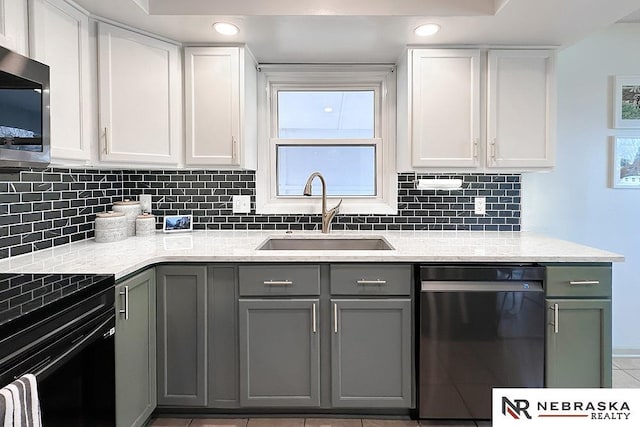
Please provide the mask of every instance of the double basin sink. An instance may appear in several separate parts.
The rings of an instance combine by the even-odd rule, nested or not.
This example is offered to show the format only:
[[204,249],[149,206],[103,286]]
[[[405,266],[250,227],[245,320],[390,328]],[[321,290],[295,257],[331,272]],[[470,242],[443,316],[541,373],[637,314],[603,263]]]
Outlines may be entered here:
[[286,236],[282,237],[270,237],[255,249],[260,250],[395,250],[383,237],[377,237],[369,236],[361,238],[336,236],[337,237],[317,237],[309,238],[289,237]]

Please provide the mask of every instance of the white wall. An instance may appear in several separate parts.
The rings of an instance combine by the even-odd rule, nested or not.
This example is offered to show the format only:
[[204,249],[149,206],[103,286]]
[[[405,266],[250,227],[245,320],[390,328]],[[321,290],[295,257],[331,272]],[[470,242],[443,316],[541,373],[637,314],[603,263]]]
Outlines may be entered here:
[[523,176],[522,195],[523,199],[522,218],[523,230],[534,231],[623,254],[627,261],[613,265],[613,339],[614,353],[640,353],[640,189],[611,189],[608,180],[611,136],[640,136],[640,129],[612,129],[612,95],[613,75],[640,75],[640,24],[617,24],[559,52],[558,57],[558,99],[557,166],[554,172],[545,174],[527,174]]

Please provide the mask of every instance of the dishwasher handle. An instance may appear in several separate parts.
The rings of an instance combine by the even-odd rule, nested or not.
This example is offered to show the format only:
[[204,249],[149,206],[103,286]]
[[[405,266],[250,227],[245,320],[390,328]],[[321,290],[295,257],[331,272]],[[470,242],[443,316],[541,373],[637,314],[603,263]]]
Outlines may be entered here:
[[538,281],[421,281],[421,292],[543,292],[542,282]]

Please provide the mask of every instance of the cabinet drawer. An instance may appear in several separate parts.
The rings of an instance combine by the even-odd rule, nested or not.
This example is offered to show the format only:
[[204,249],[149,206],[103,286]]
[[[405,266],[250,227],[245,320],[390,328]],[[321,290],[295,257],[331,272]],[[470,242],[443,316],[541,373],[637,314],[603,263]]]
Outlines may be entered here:
[[259,296],[282,295],[319,295],[320,291],[319,265],[298,265],[294,266],[280,265],[251,265],[251,266],[239,266],[239,292],[240,296]]
[[599,265],[595,266],[581,265],[568,265],[564,266],[547,266],[547,272],[546,293],[547,297],[595,297],[610,298],[612,293],[611,286],[611,266],[605,266]]
[[379,264],[375,265],[361,264],[356,265],[331,265],[330,269],[331,279],[331,294],[336,295],[409,295],[411,291],[412,281],[412,269],[410,265],[389,265]]

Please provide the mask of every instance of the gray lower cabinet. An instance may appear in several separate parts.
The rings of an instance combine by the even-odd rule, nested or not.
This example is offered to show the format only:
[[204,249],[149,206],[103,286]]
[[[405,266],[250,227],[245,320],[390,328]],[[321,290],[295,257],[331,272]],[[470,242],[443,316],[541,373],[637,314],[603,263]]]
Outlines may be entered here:
[[546,371],[546,386],[557,388],[588,388],[611,387],[612,383],[611,358],[611,300],[607,299],[582,300],[578,299],[547,299],[546,303],[548,319],[547,324]]
[[115,353],[116,375],[116,426],[121,427],[135,427],[144,425],[156,406],[156,286],[154,269],[149,269],[118,284],[115,289],[116,295],[115,305],[116,313]]
[[158,405],[177,406],[205,406],[207,402],[206,388],[207,376],[206,331],[207,319],[207,265],[171,265],[157,267],[157,327],[158,339],[157,346],[158,376]]
[[331,299],[332,310],[331,353],[332,407],[410,407],[412,400],[412,382],[411,303],[410,299]]
[[320,403],[320,363],[318,319],[319,299],[239,299],[240,363],[240,403],[244,407],[318,407]]
[[546,279],[545,284],[547,316],[545,367],[545,387],[564,388],[595,388],[612,386],[612,368],[611,364],[612,342],[611,332],[612,326],[611,314],[612,270],[610,263],[551,263],[546,265]]
[[210,265],[208,269],[207,288],[207,314],[208,318],[207,337],[207,349],[208,385],[207,389],[208,401],[207,406],[217,408],[235,408],[239,406],[239,364],[238,341],[238,293],[236,267],[232,265]]

